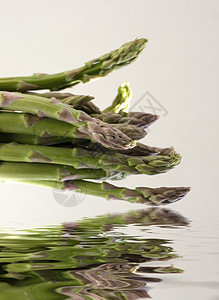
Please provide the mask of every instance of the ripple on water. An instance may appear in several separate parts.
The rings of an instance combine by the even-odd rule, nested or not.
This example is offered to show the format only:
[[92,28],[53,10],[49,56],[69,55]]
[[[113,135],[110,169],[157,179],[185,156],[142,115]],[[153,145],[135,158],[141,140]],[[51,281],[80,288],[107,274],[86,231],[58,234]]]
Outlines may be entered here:
[[[124,214],[110,214],[91,219],[85,219],[73,223],[69,222],[62,225],[24,231],[22,234],[17,232],[9,233],[0,231],[0,245],[1,249],[0,256],[0,281],[1,300],[7,300],[13,298],[17,300],[34,299],[131,299],[149,298],[149,289],[152,283],[159,283],[165,274],[184,272],[180,268],[171,264],[171,260],[178,257],[169,239],[161,238],[147,238],[147,231],[143,231],[151,226],[184,227],[188,225],[188,221],[180,215],[167,209],[154,208],[145,210],[134,211]],[[133,224],[133,235],[128,229],[128,234],[122,231]]]

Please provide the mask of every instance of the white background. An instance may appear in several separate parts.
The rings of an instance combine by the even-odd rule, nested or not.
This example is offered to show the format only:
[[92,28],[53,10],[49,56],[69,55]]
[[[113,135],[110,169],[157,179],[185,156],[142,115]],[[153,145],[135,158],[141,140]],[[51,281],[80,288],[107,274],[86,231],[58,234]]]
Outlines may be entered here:
[[[130,187],[139,186],[192,186],[192,191],[183,201],[169,206],[192,220],[194,225],[202,221],[202,228],[208,228],[207,232],[218,236],[218,231],[214,231],[218,218],[219,201],[218,197],[219,191],[218,176],[219,164],[218,119],[219,113],[217,80],[219,74],[218,53],[218,31],[219,23],[218,19],[219,1],[196,0],[134,1],[69,1],[22,0],[18,1],[1,1],[0,33],[0,76],[28,75],[37,72],[53,73],[78,67],[88,60],[98,56],[118,47],[122,44],[138,37],[148,38],[149,42],[144,52],[135,63],[111,74],[107,77],[69,90],[75,93],[94,95],[96,103],[102,108],[107,107],[115,96],[118,87],[121,82],[129,81],[133,91],[133,102],[137,101],[148,90],[167,110],[168,114],[151,127],[151,131],[143,141],[150,145],[163,147],[172,146],[183,155],[182,165],[166,174],[155,176],[140,176],[127,178],[122,184]],[[125,211],[143,206],[135,205],[119,201],[107,202],[102,199],[89,196],[78,206],[69,208],[63,207],[55,201],[51,190],[14,184],[0,184],[1,207],[0,212],[1,223],[18,227],[28,227],[48,225],[85,216],[90,216],[112,211]],[[218,245],[214,245],[213,251],[218,250]],[[211,255],[205,261],[211,263]]]

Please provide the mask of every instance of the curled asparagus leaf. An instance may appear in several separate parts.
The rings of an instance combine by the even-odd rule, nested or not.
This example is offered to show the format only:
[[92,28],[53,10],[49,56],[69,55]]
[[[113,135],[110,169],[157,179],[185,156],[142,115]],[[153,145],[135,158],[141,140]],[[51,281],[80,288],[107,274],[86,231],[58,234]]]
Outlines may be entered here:
[[103,113],[112,112],[117,113],[124,112],[128,112],[130,106],[132,95],[132,91],[128,82],[125,82],[120,85],[118,89],[118,93],[116,97],[110,106],[103,110]]

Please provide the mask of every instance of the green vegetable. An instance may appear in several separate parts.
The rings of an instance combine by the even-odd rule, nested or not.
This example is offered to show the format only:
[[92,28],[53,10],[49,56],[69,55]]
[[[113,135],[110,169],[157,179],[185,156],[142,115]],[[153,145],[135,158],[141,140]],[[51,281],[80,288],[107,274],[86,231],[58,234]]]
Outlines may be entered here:
[[111,123],[112,127],[116,128],[122,132],[126,135],[131,139],[135,141],[138,140],[139,140],[145,137],[147,133],[143,128],[140,128],[134,125],[128,124],[112,124]]
[[104,122],[114,124],[125,124],[134,125],[141,128],[146,128],[156,121],[159,117],[159,116],[151,114],[140,112],[128,112],[130,113],[121,112],[117,114],[116,113],[108,112],[109,113],[93,114],[92,115],[92,116],[103,121]]
[[[11,180],[19,180],[17,181],[26,180],[43,180],[62,181],[74,179],[95,179],[102,180],[108,178],[112,178],[119,173],[107,171],[99,169],[93,170],[95,169],[80,169],[78,170],[74,168],[69,166],[59,165],[55,165],[49,164],[49,161],[47,160],[48,164],[36,163],[31,164],[27,163],[17,162],[0,162],[0,180],[4,181]],[[46,163],[46,157],[44,161]]]
[[[132,94],[130,87],[127,82],[120,85],[115,99],[103,112],[91,101],[93,97],[86,95],[76,95],[69,93],[46,92],[40,93],[31,92],[31,90],[38,90],[47,89],[55,91],[73,86],[81,82],[87,82],[93,79],[105,76],[111,72],[134,61],[145,47],[147,39],[137,39],[125,44],[120,48],[88,62],[80,68],[56,74],[35,74],[31,76],[0,78],[0,180],[5,181],[12,180],[56,188],[63,190],[68,189],[77,191],[110,199],[117,199],[153,205],[157,205],[175,202],[183,197],[190,189],[186,187],[166,188],[155,188],[141,187],[134,189],[114,186],[105,182],[85,181],[88,179],[101,181],[107,179],[120,180],[131,174],[145,174],[152,175],[166,172],[180,163],[181,157],[173,148],[157,148],[135,142],[146,136],[146,128],[159,118],[158,116],[143,112],[128,112]],[[174,272],[174,268],[169,267],[168,272]]]
[[[75,140],[70,138],[60,137],[41,137],[34,135],[25,134],[13,133],[0,133],[0,141],[3,143],[7,143],[14,142],[22,144],[39,145],[52,145],[59,144],[65,142],[72,142],[72,144]],[[81,140],[77,140],[78,142]]]
[[90,139],[101,144],[106,147],[117,149],[125,149],[134,146],[134,142],[128,137],[120,131],[106,123],[103,123],[86,115],[86,116],[82,114],[85,112],[79,111],[76,112],[79,113],[79,119],[84,119],[88,118],[88,121],[78,121],[72,124],[62,121],[50,118],[44,118],[36,116],[29,114],[20,113],[4,112],[0,112],[0,132],[7,133],[15,133],[35,135],[42,137],[55,136],[65,137],[69,138]]
[[128,174],[146,174],[150,175],[164,173],[171,169],[175,166],[180,163],[181,156],[174,152],[167,155],[161,155],[161,154],[150,156],[131,156],[119,153],[114,153],[113,151],[109,151],[104,154],[99,152],[75,147],[71,149],[48,146],[30,145],[25,145],[13,143],[7,144],[0,144],[0,160],[4,161],[23,162],[37,162],[72,166],[77,169],[82,168],[93,168],[116,171],[117,172],[124,172]]
[[123,187],[118,187],[108,183],[107,182],[97,183],[85,180],[76,180],[60,182],[54,181],[43,181],[25,180],[24,183],[43,186],[63,190],[70,190],[79,192],[104,198],[108,200],[125,200],[129,202],[141,203],[151,205],[163,205],[175,202],[181,199],[189,192],[190,188],[186,187],[162,187],[158,188],[138,187],[134,189],[131,189]]
[[0,78],[0,90],[24,92],[30,90],[39,90],[43,89],[58,90],[73,86],[81,82],[85,83],[93,79],[105,76],[114,70],[118,69],[129,64],[135,60],[144,48],[147,42],[147,39],[137,39],[127,43],[122,46],[118,49],[110,52],[95,59],[89,61],[82,67],[72,70],[50,75],[46,74],[37,73],[31,76],[17,77],[4,78]]
[[44,93],[38,93],[28,92],[29,95],[33,95],[43,97],[50,99],[55,98],[60,102],[66,104],[71,105],[73,108],[82,110],[89,114],[96,114],[101,113],[100,109],[92,102],[90,101],[95,98],[94,97],[86,95],[76,95],[69,93],[48,92]]
[[118,89],[118,93],[116,97],[110,106],[103,110],[103,113],[111,112],[118,113],[123,112],[127,112],[129,109],[132,96],[132,92],[130,86],[128,82],[125,82],[120,85]]

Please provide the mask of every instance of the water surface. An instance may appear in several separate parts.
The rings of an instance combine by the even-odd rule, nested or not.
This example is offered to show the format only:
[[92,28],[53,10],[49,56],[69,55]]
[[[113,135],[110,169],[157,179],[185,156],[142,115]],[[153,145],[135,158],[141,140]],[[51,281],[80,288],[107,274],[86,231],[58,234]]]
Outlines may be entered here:
[[14,230],[10,233],[2,228],[0,232],[0,284],[1,300],[16,299],[16,300],[37,299],[139,299],[150,298],[155,290],[161,285],[163,280],[177,280],[178,276],[182,276],[184,271],[179,262],[181,254],[175,250],[173,241],[169,239],[169,234],[161,236],[160,232],[173,231],[181,234],[189,228],[189,221],[184,217],[173,211],[167,209],[151,208],[122,214],[108,214],[93,218],[85,218],[77,222],[70,222],[55,226],[18,231]]

